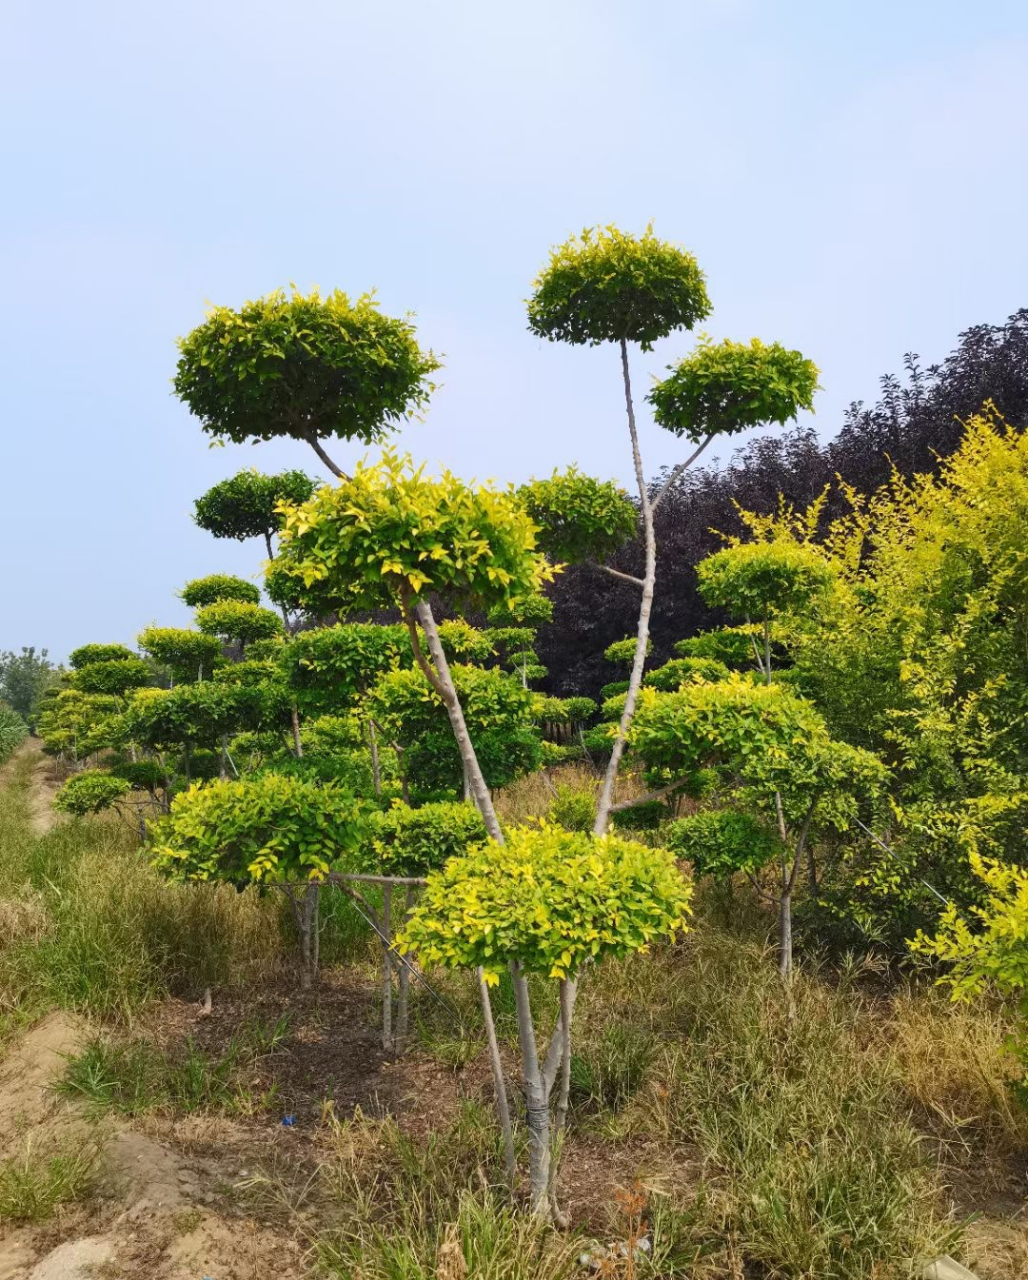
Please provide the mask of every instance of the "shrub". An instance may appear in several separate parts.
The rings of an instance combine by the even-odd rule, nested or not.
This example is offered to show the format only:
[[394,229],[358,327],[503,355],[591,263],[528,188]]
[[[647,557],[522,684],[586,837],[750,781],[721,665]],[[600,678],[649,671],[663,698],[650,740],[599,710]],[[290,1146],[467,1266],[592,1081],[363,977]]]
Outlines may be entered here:
[[572,787],[566,784],[558,784],[555,796],[549,810],[548,821],[569,831],[590,833],[594,822],[596,797],[594,788],[588,790]]
[[688,861],[697,875],[728,877],[739,871],[755,871],[772,859],[780,850],[779,840],[766,825],[750,814],[734,809],[704,810],[680,819],[668,825],[665,837],[669,846],[678,856]]
[[470,846],[480,843],[487,838],[484,822],[474,805],[466,802],[436,802],[414,808],[398,803],[379,819],[374,840],[374,848],[384,873],[388,875],[409,876],[422,876],[441,867],[452,857],[466,853]]
[[78,816],[99,813],[114,806],[131,788],[131,783],[122,777],[101,770],[88,770],[77,775],[66,782],[54,798],[54,807],[59,811]]
[[0,763],[4,762],[22,742],[28,734],[28,728],[23,719],[11,708],[7,704],[0,702]]
[[196,615],[197,625],[202,633],[236,641],[244,645],[260,640],[268,639],[280,634],[283,627],[281,618],[274,612],[255,604],[233,598],[219,600],[200,608]]
[[260,599],[260,591],[256,585],[246,580],[233,575],[223,574],[212,574],[198,579],[192,580],[185,585],[180,594],[184,603],[191,608],[201,608],[218,602],[231,600],[258,606]]

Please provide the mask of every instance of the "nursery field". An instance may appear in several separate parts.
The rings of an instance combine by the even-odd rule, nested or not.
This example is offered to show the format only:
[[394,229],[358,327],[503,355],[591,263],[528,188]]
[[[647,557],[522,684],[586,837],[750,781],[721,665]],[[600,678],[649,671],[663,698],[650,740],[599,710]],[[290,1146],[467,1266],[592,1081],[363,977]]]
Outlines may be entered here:
[[[315,455],[325,478],[244,469],[194,498],[193,521],[214,538],[254,545],[253,576],[211,572],[178,588],[190,626],[143,625],[133,636],[83,637],[60,667],[32,647],[0,658],[0,1279],[348,1280],[1014,1280],[1027,1274],[1028,1028],[1028,436],[983,391],[1025,326],[971,333],[975,378],[956,357],[850,422],[877,459],[889,432],[933,463],[860,488],[840,475],[793,503],[777,488],[750,507],[732,497],[733,530],[674,559],[712,482],[695,465],[712,441],[789,425],[819,391],[814,362],[777,342],[700,339],[637,401],[631,373],[659,340],[693,330],[712,311],[704,272],[680,245],[603,226],[553,248],[527,303],[535,338],[607,349],[634,492],[572,466],[518,484],[477,483],[392,450],[389,433],[425,413],[440,360],[419,345],[411,316],[388,317],[371,294],[276,292],[235,309],[217,305],[180,343],[173,389],[214,442],[290,441]],[[751,442],[733,474],[786,459],[835,456],[797,435]],[[943,457],[929,406],[950,423],[952,385],[975,387],[958,439]],[[682,444],[680,463],[647,480],[643,442],[658,429]]]
[[[474,982],[470,975],[432,974],[436,994],[414,987],[411,1044],[400,1058],[380,1046],[377,940],[342,901],[325,904],[322,946],[325,971],[316,991],[297,990],[284,903],[224,887],[171,885],[141,860],[131,829],[111,816],[55,821],[45,807],[53,767],[31,742],[4,768],[0,805],[2,1056],[0,1060],[0,1276],[27,1275],[46,1258],[86,1258],[102,1276],[255,1280],[276,1277],[574,1276],[592,1249],[598,1274],[617,1276],[887,1276],[941,1253],[962,1256],[983,1280],[1013,1280],[1028,1270],[1028,1226],[1020,1221],[1028,1117],[1009,1101],[1003,1011],[990,1005],[954,1006],[925,983],[896,983],[872,961],[802,968],[788,1009],[768,950],[765,911],[745,890],[698,903],[702,923],[679,944],[598,967],[581,982],[569,1122],[559,1174],[560,1198],[574,1226],[562,1234],[518,1211],[508,1190]],[[549,808],[548,792],[532,778],[499,797],[499,810],[523,819]],[[501,986],[494,1004],[502,1054],[514,1074],[518,1041],[512,994]],[[622,1244],[647,1242],[631,1270]]]

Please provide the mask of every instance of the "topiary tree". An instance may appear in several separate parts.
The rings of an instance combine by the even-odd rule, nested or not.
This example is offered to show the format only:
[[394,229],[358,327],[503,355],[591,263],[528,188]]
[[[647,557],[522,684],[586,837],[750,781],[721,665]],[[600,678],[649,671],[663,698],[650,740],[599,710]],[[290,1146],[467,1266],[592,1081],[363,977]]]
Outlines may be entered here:
[[180,595],[185,604],[192,608],[199,608],[224,601],[237,601],[258,606],[260,599],[260,592],[256,585],[236,576],[224,574],[212,574],[201,578],[192,580],[184,585]]
[[[307,715],[339,714],[355,706],[379,676],[399,663],[404,656],[409,663],[412,659],[409,637],[405,626],[352,623],[298,632],[281,652],[280,661],[288,689],[296,705]],[[369,716],[365,721],[375,792],[381,794],[381,774],[377,728]],[[303,585],[287,575],[287,580],[299,589]]]
[[264,540],[269,560],[274,556],[272,537],[277,533],[281,523],[280,504],[298,504],[309,500],[317,483],[300,470],[290,470],[274,475],[263,475],[255,469],[247,469],[215,485],[194,502],[194,519],[197,525],[217,538],[226,538],[241,541],[258,537]]
[[157,662],[169,668],[175,681],[181,683],[199,682],[210,675],[215,667],[224,661],[222,642],[217,636],[190,629],[149,626],[137,637],[140,648]]
[[205,321],[179,342],[180,357],[174,382],[175,392],[200,420],[203,430],[218,439],[240,443],[286,437],[307,442],[336,477],[344,476],[321,444],[330,437],[370,444],[380,441],[391,429],[424,407],[433,388],[428,379],[440,366],[433,353],[420,350],[411,321],[384,316],[372,295],[363,294],[354,301],[337,289],[323,298],[317,289],[305,295],[294,289],[288,296],[282,289],[235,309],[212,307]]
[[76,775],[63,785],[54,798],[54,809],[77,817],[100,813],[112,808],[131,790],[131,783],[124,778],[102,770],[86,770]]
[[[434,872],[398,943],[403,951],[416,950],[422,962],[477,969],[493,985],[508,966],[514,973],[529,1144],[531,1202],[535,1213],[546,1214],[556,1207],[551,1182],[552,1140],[566,1122],[570,1082],[572,1025],[577,976],[584,965],[646,949],[655,940],[673,936],[686,927],[691,891],[669,854],[611,835],[601,837],[546,826],[510,830],[506,846],[487,840]],[[556,1030],[544,1055],[538,1050],[527,979],[529,973],[554,980],[558,986]]]
[[[534,525],[511,490],[469,486],[447,471],[432,480],[407,459],[387,451],[376,465],[359,464],[351,479],[319,491],[308,503],[285,513],[278,567],[296,580],[299,592],[322,611],[331,607],[342,613],[386,607],[398,608],[405,623],[416,663],[446,709],[471,794],[493,838],[502,839],[489,790],[479,763],[429,599],[430,593],[491,608],[536,592],[554,573],[536,549]],[[429,652],[422,647],[420,621]]]
[[714,683],[696,681],[669,695],[646,690],[632,729],[632,745],[646,766],[648,781],[656,787],[648,799],[695,788],[699,778],[708,786],[710,778],[743,809],[777,825],[779,835],[779,971],[787,979],[793,968],[792,899],[808,842],[827,830],[846,831],[862,804],[873,804],[885,782],[885,769],[875,755],[832,738],[814,705],[779,684],[765,685],[738,673],[725,679]]
[[708,557],[696,567],[700,593],[707,604],[724,608],[733,616],[759,625],[762,644],[758,647],[755,637],[751,636],[752,655],[767,682],[772,680],[772,626],[775,619],[808,610],[819,597],[825,596],[836,575],[827,558],[810,545],[786,539],[765,542],[735,543]]
[[583,232],[552,251],[549,263],[536,280],[528,308],[530,331],[549,339],[581,345],[617,344],[619,351],[645,555],[643,578],[618,573],[640,588],[641,597],[635,650],[626,695],[598,799],[595,828],[598,835],[606,829],[613,802],[614,786],[642,682],[654,592],[657,553],[653,515],[666,493],[715,437],[760,424],[788,420],[802,407],[810,408],[818,371],[798,354],[775,347],[705,344],[672,371],[673,395],[660,383],[649,396],[659,425],[695,441],[698,446],[685,461],[672,470],[659,491],[653,495],[645,479],[629,371],[629,343],[636,343],[646,352],[659,339],[681,329],[689,330],[711,310],[702,272],[691,254],[656,238],[651,227],[639,238],[608,227]]
[[246,646],[256,641],[274,638],[282,634],[282,622],[275,613],[258,605],[234,599],[223,599],[197,609],[196,620],[199,630],[206,635],[216,636],[226,643],[237,643],[244,652]]
[[106,694],[123,696],[130,690],[150,683],[153,677],[153,671],[147,663],[135,656],[105,661],[94,661],[74,671],[72,678],[72,687],[88,694]]
[[[367,713],[396,751],[404,784],[422,797],[443,791],[471,796],[471,777],[452,731],[443,697],[419,668],[398,668],[383,675],[372,687],[365,702]],[[540,759],[539,736],[534,725],[534,697],[517,678],[501,670],[456,663],[448,669],[484,784],[494,790],[537,767]]]
[[306,990],[317,976],[319,961],[318,905],[321,886],[330,872],[345,870],[369,837],[368,812],[361,802],[333,784],[318,784],[299,778],[265,774],[255,778],[215,781],[195,787],[174,797],[169,816],[160,823],[152,839],[155,865],[172,878],[197,881],[220,880],[242,887],[251,884],[275,886],[287,895],[300,941],[302,986]]
[[137,656],[126,646],[116,643],[90,643],[74,649],[69,656],[69,663],[74,671],[81,670],[93,664],[132,659]]

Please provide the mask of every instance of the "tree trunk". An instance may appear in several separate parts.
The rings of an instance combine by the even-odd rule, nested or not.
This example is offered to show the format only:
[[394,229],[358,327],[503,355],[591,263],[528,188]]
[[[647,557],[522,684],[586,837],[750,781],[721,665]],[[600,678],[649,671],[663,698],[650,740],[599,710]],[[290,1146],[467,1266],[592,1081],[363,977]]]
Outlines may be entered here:
[[487,1039],[496,1100],[497,1111],[503,1136],[506,1169],[512,1188],[516,1179],[517,1168],[505,1075],[501,1059],[489,991],[482,968],[476,969],[476,975]]
[[548,1089],[540,1069],[527,980],[517,963],[512,962],[511,968],[516,1000],[529,1147],[530,1200],[533,1213],[546,1218],[550,1212],[549,1195],[551,1160],[550,1136],[551,1130]]
[[781,894],[779,906],[779,944],[778,971],[783,980],[788,981],[791,976],[793,969],[792,922],[792,896],[791,891],[787,890]]
[[294,754],[297,759],[303,759],[303,752],[297,703],[293,701],[290,708],[291,722],[291,728]]
[[219,771],[219,780],[228,780],[228,760],[227,735],[221,735],[220,742]]
[[625,748],[627,732],[632,720],[642,680],[649,635],[649,626],[654,594],[656,567],[656,546],[651,505],[641,457],[633,403],[626,341],[622,339],[620,345],[626,407],[645,543],[645,568],[637,630],[637,641],[625,704],[620,720],[610,759],[604,777],[593,828],[593,834],[601,835],[606,831],[619,765]]
[[[409,957],[403,956],[399,962],[396,1030],[394,1037],[394,1051],[398,1055],[405,1051],[408,1031],[409,1013],[410,967],[412,962]],[[403,925],[406,926],[414,906],[415,891],[413,886],[406,886]]]
[[[425,632],[436,680],[423,666],[426,676],[437,690],[445,705],[458,746],[463,766],[467,774],[470,794],[483,818],[488,833],[497,843],[504,844],[504,839],[488,787],[483,775],[468,731],[447,659],[440,641],[433,613],[428,601],[421,601],[416,607],[417,616]],[[415,645],[415,656],[420,655],[420,644]]]
[[308,910],[308,927],[310,938],[311,977],[313,983],[318,981],[320,964],[320,883],[311,883],[307,888]]

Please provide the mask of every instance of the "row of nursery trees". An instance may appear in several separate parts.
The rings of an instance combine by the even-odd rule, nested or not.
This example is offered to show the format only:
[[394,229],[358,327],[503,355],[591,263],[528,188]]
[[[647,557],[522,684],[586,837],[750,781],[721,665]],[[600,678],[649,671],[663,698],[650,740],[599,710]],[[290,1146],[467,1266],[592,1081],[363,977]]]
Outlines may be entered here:
[[[599,228],[558,247],[536,281],[528,307],[530,331],[553,341],[612,346],[620,367],[636,496],[573,468],[517,488],[470,484],[446,471],[436,476],[389,450],[344,472],[329,454],[332,438],[378,445],[394,426],[424,409],[438,361],[419,347],[410,320],[385,317],[369,296],[274,294],[237,309],[217,308],[182,343],[175,388],[211,436],[238,442],[287,437],[309,444],[334,479],[317,485],[297,471],[269,478],[250,471],[217,486],[197,502],[196,519],[218,537],[264,539],[266,609],[254,584],[219,574],[187,585],[182,598],[197,611],[195,628],[143,630],[137,654],[115,645],[87,645],[73,654],[67,685],[51,695],[40,725],[49,751],[97,765],[67,782],[59,802],[73,813],[134,803],[155,861],[174,877],[280,887],[292,903],[307,982],[317,970],[317,901],[325,883],[360,874],[398,878],[406,889],[400,931],[385,964],[404,988],[413,964],[468,968],[479,986],[511,1175],[515,1164],[506,1078],[492,1023],[490,989],[507,973],[516,999],[532,1208],[561,1219],[553,1191],[553,1154],[567,1118],[573,1020],[578,984],[589,966],[680,934],[689,924],[692,875],[747,878],[778,910],[778,962],[787,993],[793,967],[793,902],[801,885],[825,901],[860,855],[852,833],[888,820],[895,832],[924,825],[896,734],[916,753],[926,740],[915,718],[870,714],[861,677],[880,694],[884,679],[867,621],[885,606],[868,584],[894,533],[913,538],[914,509],[928,502],[933,483],[862,506],[825,536],[817,511],[751,520],[753,539],[727,546],[700,565],[700,589],[730,625],[682,640],[671,662],[646,671],[657,559],[653,517],[669,488],[715,438],[787,421],[812,404],[818,372],[808,359],[777,344],[700,341],[646,396],[656,425],[685,441],[684,459],[657,489],[646,483],[630,368],[632,351],[699,324],[711,311],[704,278],[692,255],[655,237]],[[605,689],[602,705],[535,694],[534,630],[547,616],[546,586],[566,563],[604,564],[638,529],[646,546],[636,634],[607,651],[623,676]],[[496,813],[494,791],[520,775],[574,755],[595,765],[598,785],[586,795],[559,795],[550,821],[504,826]],[[533,973],[553,981],[553,1015],[543,1041],[528,984]],[[859,874],[869,896],[882,889],[892,846]],[[995,423],[977,430],[993,450],[1017,448]],[[880,636],[900,645],[893,619],[882,619]],[[389,937],[386,896],[376,924]],[[899,514],[887,529],[882,514],[890,500]]]

